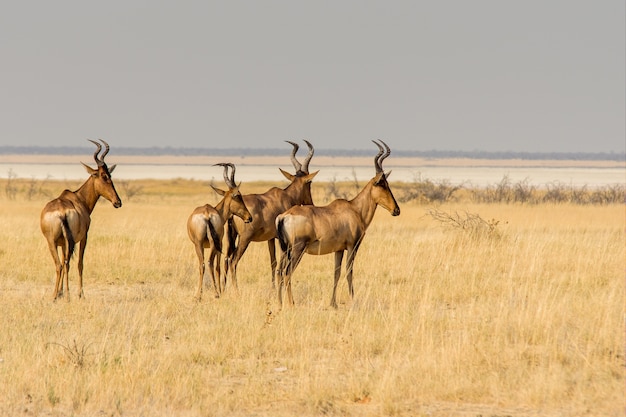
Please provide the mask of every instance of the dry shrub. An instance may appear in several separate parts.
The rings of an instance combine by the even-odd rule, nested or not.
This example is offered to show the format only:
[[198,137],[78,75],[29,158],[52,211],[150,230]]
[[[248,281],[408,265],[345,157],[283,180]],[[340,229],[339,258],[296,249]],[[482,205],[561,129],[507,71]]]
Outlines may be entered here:
[[487,220],[483,219],[479,214],[474,213],[470,213],[466,211],[461,214],[457,211],[450,213],[435,208],[428,210],[428,214],[436,221],[449,228],[461,231],[465,234],[473,238],[501,238],[502,234],[498,226],[501,222],[495,219]]
[[511,204],[515,203],[530,204],[565,204],[590,205],[622,204],[626,201],[626,186],[622,184],[610,184],[590,189],[587,185],[577,186],[556,181],[548,183],[542,188],[531,185],[529,178],[513,183],[506,174],[498,184],[482,188],[476,187],[470,189],[471,200],[480,203],[496,204],[503,203]]
[[471,189],[472,201],[483,203],[537,203],[537,191],[536,187],[531,185],[528,178],[513,184],[508,176],[504,175],[500,182],[494,185],[483,188],[478,187]]
[[452,201],[456,192],[463,189],[463,185],[452,185],[449,180],[433,181],[427,178],[423,179],[418,175],[413,182],[402,187],[402,194],[398,200],[401,202],[405,202],[416,201],[420,203],[444,203]]

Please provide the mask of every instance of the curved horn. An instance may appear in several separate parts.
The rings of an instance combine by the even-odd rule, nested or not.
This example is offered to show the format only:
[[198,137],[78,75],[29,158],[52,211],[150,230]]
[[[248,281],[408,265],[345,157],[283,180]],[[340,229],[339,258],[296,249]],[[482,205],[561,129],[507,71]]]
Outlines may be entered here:
[[[234,188],[236,187],[234,179],[235,167],[232,163],[217,163],[213,165],[216,166],[223,166],[224,168],[223,177],[226,184],[229,188]],[[232,170],[232,172],[229,178],[228,171],[228,170],[229,166]]]
[[102,145],[94,140],[88,139],[91,142],[97,146],[97,149],[95,153],[94,154],[94,159],[98,166],[104,165],[102,160],[98,158],[98,155],[102,149]]
[[234,164],[230,163],[226,164],[231,168],[230,183],[231,188],[236,188],[235,177],[235,173],[236,169]]
[[100,157],[100,159],[104,164],[104,158],[108,153],[110,148],[108,143],[105,141],[101,139],[99,139],[105,146],[105,150]]
[[379,149],[379,153],[375,156],[374,161],[376,172],[377,174],[383,171],[381,164],[381,158],[385,152],[384,148],[376,141],[372,140],[373,143],[376,144]]
[[382,170],[382,164],[383,160],[387,158],[390,155],[391,151],[389,147],[384,141],[380,140],[379,140],[383,145],[385,147],[386,151],[379,159],[379,164],[381,167]]
[[285,141],[293,146],[293,149],[291,155],[291,161],[296,171],[296,172],[301,170],[302,166],[300,162],[298,162],[295,156],[298,150],[299,150],[299,146],[298,144],[291,141]]
[[226,184],[230,183],[229,182],[228,171],[228,165],[225,163],[217,163],[213,165],[216,166],[221,166],[224,168],[223,177]]
[[307,145],[309,149],[309,152],[303,163],[303,167],[302,169],[307,175],[309,172],[309,165],[310,161],[314,154],[314,148],[309,141],[305,140],[304,141]]

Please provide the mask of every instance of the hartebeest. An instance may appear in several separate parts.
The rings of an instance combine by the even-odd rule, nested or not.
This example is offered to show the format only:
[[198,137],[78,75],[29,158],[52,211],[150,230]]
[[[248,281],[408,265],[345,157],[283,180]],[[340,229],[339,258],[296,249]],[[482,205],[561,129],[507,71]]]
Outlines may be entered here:
[[309,174],[309,164],[314,152],[314,147],[305,139],[309,151],[302,165],[295,156],[299,148],[298,144],[288,141],[293,147],[291,155],[291,161],[297,173],[293,175],[279,168],[282,174],[291,182],[285,189],[274,187],[262,194],[248,194],[243,196],[244,201],[253,218],[252,223],[244,224],[238,217],[228,221],[228,237],[229,245],[226,260],[226,269],[230,274],[233,284],[237,288],[236,272],[238,263],[245,252],[250,242],[257,242],[268,241],[272,279],[272,286],[275,286],[275,273],[277,264],[275,249],[276,228],[275,223],[276,217],[291,207],[302,204],[313,204],[311,193],[311,182],[319,171]]
[[[210,251],[207,261],[215,292],[215,298],[219,297],[222,291],[221,278],[220,258],[225,222],[233,216],[237,216],[247,223],[251,221],[252,217],[244,202],[234,178],[235,172],[235,166],[230,163],[218,163],[224,167],[224,180],[228,188],[227,192],[212,186],[213,190],[224,198],[214,207],[208,204],[196,208],[189,217],[187,223],[187,229],[189,237],[194,245],[199,263],[199,279],[195,297],[198,301],[201,299],[205,269],[204,256],[204,249],[209,247]],[[229,177],[228,168],[232,169]]]
[[373,218],[378,205],[382,206],[394,216],[400,215],[400,209],[386,180],[390,173],[385,174],[382,167],[382,161],[390,155],[390,148],[382,141],[374,142],[380,149],[374,160],[376,174],[353,200],[338,199],[323,207],[307,206],[295,206],[277,217],[276,222],[278,238],[283,252],[280,263],[278,300],[282,307],[282,286],[286,287],[289,303],[294,304],[291,287],[292,275],[304,254],[321,255],[335,252],[334,286],[330,305],[336,309],[336,290],[340,275],[344,251],[347,251],[346,274],[350,296],[354,298],[353,281],[353,266],[358,249]]
[[[116,165],[108,167],[104,160],[109,151],[109,145],[104,140],[100,140],[105,147],[104,152],[99,156],[102,147],[100,143],[90,140],[98,148],[93,156],[98,168],[94,169],[81,162],[90,175],[86,182],[77,191],[64,190],[59,197],[47,203],[41,212],[40,221],[41,230],[48,243],[49,250],[55,263],[56,271],[56,279],[53,297],[54,300],[63,295],[63,286],[67,292],[67,298],[69,302],[69,280],[68,276],[71,258],[74,250],[75,244],[79,242],[78,274],[79,298],[83,298],[83,260],[90,223],[90,216],[98,200],[102,196],[111,202],[115,208],[121,207],[122,203],[115,189],[111,177]],[[59,258],[58,250],[59,245],[61,249],[61,258]]]

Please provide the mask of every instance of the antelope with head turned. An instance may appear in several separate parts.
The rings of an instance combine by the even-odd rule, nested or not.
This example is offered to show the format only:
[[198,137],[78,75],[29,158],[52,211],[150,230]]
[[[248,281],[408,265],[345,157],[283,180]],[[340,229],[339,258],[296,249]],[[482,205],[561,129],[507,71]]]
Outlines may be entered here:
[[340,275],[344,251],[347,252],[346,273],[350,297],[354,298],[353,281],[353,266],[358,249],[373,218],[378,205],[388,210],[392,216],[400,215],[400,209],[386,180],[390,173],[385,174],[382,167],[382,161],[390,155],[390,148],[382,141],[374,142],[380,149],[374,160],[376,174],[353,200],[338,199],[325,206],[320,207],[310,206],[299,206],[293,207],[277,217],[276,222],[278,238],[283,252],[280,265],[278,299],[282,308],[282,290],[285,286],[290,305],[294,304],[291,287],[292,275],[304,254],[319,255],[335,253],[334,283],[331,301],[331,306],[336,308],[336,290]]
[[226,269],[230,274],[234,287],[237,288],[236,272],[238,263],[245,252],[250,242],[258,242],[267,241],[269,250],[272,279],[272,286],[275,286],[275,273],[277,265],[275,249],[276,228],[275,223],[276,217],[291,207],[303,204],[313,204],[311,193],[311,182],[319,171],[309,174],[309,164],[314,152],[313,146],[305,140],[309,151],[303,163],[299,162],[295,156],[299,148],[298,144],[288,141],[292,146],[291,161],[296,171],[293,175],[279,168],[281,172],[291,183],[284,189],[274,187],[262,194],[248,194],[243,196],[244,202],[254,217],[251,223],[245,224],[238,218],[232,218],[228,223],[228,239],[229,245],[226,260]]
[[[116,165],[108,167],[104,160],[109,151],[109,145],[104,140],[100,140],[106,148],[99,157],[102,147],[100,143],[90,140],[98,148],[93,156],[98,168],[94,169],[83,163],[84,167],[90,175],[86,182],[76,191],[64,190],[59,197],[47,203],[41,212],[40,221],[41,230],[48,243],[49,250],[55,263],[56,277],[53,299],[55,300],[63,295],[64,287],[69,301],[69,280],[68,276],[71,258],[74,250],[75,244],[79,242],[78,273],[78,295],[80,299],[84,296],[83,287],[83,261],[90,224],[90,217],[99,198],[103,197],[110,201],[116,209],[121,207],[122,203],[116,191],[111,177]],[[61,257],[59,258],[58,249],[59,245],[61,249]]]
[[[227,192],[212,186],[213,190],[224,198],[214,207],[208,204],[196,208],[189,217],[187,223],[187,229],[189,237],[195,248],[199,263],[199,279],[195,297],[198,301],[201,299],[205,269],[204,256],[204,249],[209,247],[210,251],[207,262],[213,283],[216,299],[220,296],[222,292],[220,258],[225,222],[232,217],[236,216],[246,223],[252,222],[252,217],[244,202],[234,178],[235,172],[235,166],[231,163],[218,163],[224,167],[224,180],[228,188]],[[232,169],[229,177],[228,168]]]

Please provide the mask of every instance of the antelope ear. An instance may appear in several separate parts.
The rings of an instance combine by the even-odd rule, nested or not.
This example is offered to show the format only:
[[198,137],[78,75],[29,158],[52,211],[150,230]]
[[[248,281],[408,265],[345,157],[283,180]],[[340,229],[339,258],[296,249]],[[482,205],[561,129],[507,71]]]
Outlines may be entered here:
[[85,168],[86,172],[93,176],[97,175],[98,171],[97,169],[94,169],[90,167],[84,163],[81,162],[81,163]]
[[117,165],[115,164],[113,165],[108,167],[109,173],[112,173],[115,169]]
[[223,196],[227,193],[226,192],[213,186],[212,184],[211,187],[215,192],[221,196]]
[[319,170],[314,172],[310,174],[309,174],[305,177],[305,181],[308,183],[312,182],[313,178],[319,173]]
[[233,188],[231,188],[229,187],[232,194],[233,195],[240,194],[240,190],[241,182],[239,184],[235,184],[237,185]]
[[284,169],[279,168],[280,172],[290,181],[293,181],[295,178],[295,176],[283,170]]

